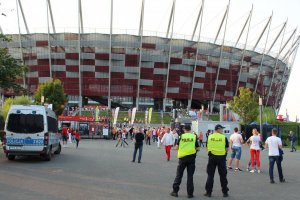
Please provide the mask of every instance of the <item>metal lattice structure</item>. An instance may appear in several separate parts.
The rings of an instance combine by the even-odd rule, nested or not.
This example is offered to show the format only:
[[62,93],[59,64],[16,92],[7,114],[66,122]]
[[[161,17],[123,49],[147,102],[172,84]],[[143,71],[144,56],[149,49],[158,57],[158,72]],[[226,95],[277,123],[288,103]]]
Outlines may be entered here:
[[[144,0],[142,2],[139,30],[138,35],[118,34],[113,34],[113,0],[111,2],[110,34],[94,33],[84,33],[81,0],[78,0],[78,32],[57,33],[55,27],[50,0],[46,0],[48,33],[30,33],[27,24],[20,0],[16,0],[17,6],[21,11],[27,34],[15,34],[11,35],[12,39],[11,43],[1,42],[0,47],[7,48],[10,54],[28,66],[28,71],[23,80],[18,80],[26,86],[30,92],[34,92],[39,84],[49,79],[56,78],[62,80],[66,94],[70,95],[81,105],[82,97],[103,97],[107,100],[107,104],[110,108],[111,100],[122,99],[131,106],[154,105],[156,101],[161,102],[160,108],[166,110],[167,106],[172,106],[172,101],[183,100],[187,102],[187,107],[191,108],[195,101],[203,102],[212,105],[216,102],[224,102],[232,99],[238,92],[238,87],[246,87],[258,93],[264,100],[264,104],[279,109],[282,101],[300,41],[300,37],[295,37],[296,29],[285,41],[283,37],[286,27],[285,22],[269,49],[264,48],[262,53],[255,50],[263,35],[267,34],[267,42],[272,16],[268,20],[253,49],[246,49],[252,15],[252,8],[234,46],[225,44],[227,22],[230,4],[228,5],[213,43],[200,40],[204,4],[203,0],[196,22],[191,39],[185,40],[175,38],[173,32],[176,1],[173,1],[166,37],[150,36],[144,36],[143,32],[144,12]],[[281,38],[280,49],[276,56],[271,56],[270,52],[275,43]],[[238,47],[239,40],[245,33],[247,41],[243,47]],[[221,43],[217,43],[217,39],[222,35]],[[195,31],[199,26],[198,36]],[[52,30],[50,32],[50,18]],[[284,55],[282,55],[283,50],[286,50]]]

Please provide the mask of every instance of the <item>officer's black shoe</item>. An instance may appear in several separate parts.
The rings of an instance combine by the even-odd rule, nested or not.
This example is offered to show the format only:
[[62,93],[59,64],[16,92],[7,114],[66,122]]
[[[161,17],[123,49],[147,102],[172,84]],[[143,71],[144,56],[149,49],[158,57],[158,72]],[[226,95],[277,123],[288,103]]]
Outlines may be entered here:
[[189,197],[187,198],[193,198],[195,196],[192,194],[187,196]]
[[223,197],[228,197],[229,196],[228,193],[223,193]]
[[170,195],[174,197],[178,197],[178,193],[174,192],[171,192]]
[[204,195],[204,196],[209,197],[211,197],[211,193],[206,192]]
[[274,180],[270,180],[270,183],[273,184],[276,182]]
[[285,182],[285,179],[284,178],[280,180],[281,183]]

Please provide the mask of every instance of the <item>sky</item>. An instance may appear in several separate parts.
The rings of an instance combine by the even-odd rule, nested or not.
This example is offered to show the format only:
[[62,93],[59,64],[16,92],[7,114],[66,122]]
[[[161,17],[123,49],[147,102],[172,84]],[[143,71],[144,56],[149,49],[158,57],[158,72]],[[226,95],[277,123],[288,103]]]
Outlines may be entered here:
[[[287,26],[283,35],[283,41],[286,41],[291,34],[300,24],[300,0],[230,0],[229,14],[225,38],[226,44],[234,45],[246,20],[253,4],[253,14],[251,22],[247,48],[252,49],[267,21],[269,17],[273,14],[270,30],[270,34],[267,41],[267,33],[263,36],[256,50],[261,53],[266,45],[268,49],[286,20]],[[113,25],[113,33],[119,33],[138,34],[138,32],[142,0],[114,0]],[[144,23],[144,35],[154,35],[166,37],[166,33],[173,0],[145,0]],[[90,32],[109,33],[110,21],[110,0],[81,0],[82,4],[83,20],[84,32]],[[176,0],[175,16],[174,21],[174,38],[190,39],[195,25],[197,16],[201,5],[201,0]],[[56,32],[78,32],[78,0],[51,0],[52,9],[54,17]],[[213,41],[219,27],[229,1],[227,0],[205,0],[203,19],[200,41]],[[300,98],[300,90],[296,87],[300,85],[300,78],[297,77],[300,73],[300,56],[297,55],[293,66],[292,71],[279,114],[286,115],[287,110],[290,120],[295,122],[296,116],[300,117],[300,107],[298,101]],[[30,33],[39,32],[47,33],[47,13],[46,0],[21,0]],[[5,34],[14,33],[18,33],[18,27],[16,1],[12,0],[0,0],[0,26]],[[276,57],[279,50],[282,37],[280,37],[272,49],[271,55]],[[21,29],[21,33],[27,33],[21,17],[20,19]],[[223,27],[216,43],[221,43],[224,31]],[[246,40],[246,33],[240,39],[240,47],[242,47]],[[282,55],[286,52],[291,45],[290,42]],[[196,33],[198,36],[199,27]],[[297,37],[300,31],[297,31]]]

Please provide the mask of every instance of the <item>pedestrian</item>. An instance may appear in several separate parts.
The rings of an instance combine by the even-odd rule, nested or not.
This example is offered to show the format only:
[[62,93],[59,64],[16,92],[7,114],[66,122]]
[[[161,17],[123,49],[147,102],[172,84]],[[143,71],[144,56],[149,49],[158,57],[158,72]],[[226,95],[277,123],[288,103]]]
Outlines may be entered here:
[[117,141],[116,147],[119,147],[117,146],[121,143],[120,147],[121,146],[124,146],[124,142],[122,138],[122,132],[120,128],[117,133],[117,138],[118,136]]
[[78,148],[79,142],[81,138],[80,133],[77,128],[75,132],[76,148]]
[[205,188],[206,192],[203,196],[211,197],[211,195],[213,190],[214,178],[216,167],[218,167],[218,171],[220,178],[221,188],[222,186],[223,197],[228,197],[228,192],[229,190],[227,186],[228,185],[227,174],[226,161],[226,157],[228,150],[229,145],[228,142],[227,138],[223,134],[222,135],[224,127],[218,123],[215,127],[215,131],[213,134],[209,135],[207,142],[208,161],[207,168],[207,173],[208,175]]
[[150,143],[151,137],[150,126],[147,130],[146,128],[146,145],[149,144],[147,145],[152,145]]
[[208,138],[210,134],[210,130],[207,130],[206,135],[206,146],[207,148],[207,144]]
[[157,137],[156,130],[154,127],[152,130],[152,136],[153,142],[154,144],[157,140]]
[[116,138],[117,131],[117,127],[114,126],[112,132],[113,136],[113,140],[117,139]]
[[294,131],[290,131],[289,138],[291,146],[291,151],[289,152],[294,152],[295,151],[296,153],[297,148],[296,150],[295,145],[296,138],[293,132]]
[[199,141],[199,145],[201,148],[201,144],[204,148],[203,138],[203,134],[201,130],[198,136]]
[[269,169],[270,183],[273,184],[275,183],[273,173],[275,161],[277,166],[279,177],[279,181],[281,182],[285,182],[285,180],[283,176],[281,163],[282,161],[282,153],[283,155],[282,146],[282,142],[280,138],[278,137],[277,136],[277,129],[273,128],[272,131],[272,136],[268,137],[265,143],[266,144],[266,148],[269,149]]
[[72,128],[69,128],[68,131],[68,137],[69,143],[72,143]]
[[200,150],[199,144],[198,144],[196,135],[191,133],[191,127],[189,124],[185,124],[184,128],[184,132],[180,137],[177,146],[178,150],[178,154],[177,156],[179,159],[178,167],[177,168],[176,177],[173,184],[173,190],[170,194],[171,196],[178,197],[178,193],[182,179],[185,168],[187,168],[187,190],[188,198],[193,198],[194,186],[193,181],[193,177],[195,169],[195,166],[196,152]]
[[171,132],[170,133],[170,128],[166,128],[166,132],[163,137],[162,136],[161,142],[165,147],[165,149],[167,161],[170,161],[170,154],[172,146],[174,142],[174,138]]
[[[125,144],[128,146],[128,143],[126,141],[127,138],[126,138],[127,134],[126,134],[126,129],[124,128],[122,133],[123,147],[125,147]],[[122,146],[122,143],[121,146]],[[126,143],[124,144],[124,143]]]
[[68,127],[64,126],[62,129],[62,133],[63,147],[66,147],[67,143],[68,135]]
[[252,169],[252,170],[249,171],[252,173],[256,172],[255,171],[254,166],[255,168],[255,162],[257,166],[257,173],[260,173],[260,145],[261,139],[256,128],[255,127],[252,131],[252,135],[253,134],[249,139],[247,143],[250,148],[251,165]]
[[177,129],[173,129],[173,133],[174,143],[173,145],[175,148],[178,142],[179,136],[176,130]]
[[158,127],[157,130],[157,148],[160,148],[161,138],[162,138],[160,129]]
[[242,151],[242,145],[244,142],[241,134],[238,133],[238,127],[234,128],[234,132],[230,137],[230,142],[229,146],[231,150],[232,151],[231,156],[228,163],[228,169],[232,169],[232,167],[231,167],[233,159],[235,159],[235,171],[242,171],[239,167],[239,162],[241,157]]
[[141,163],[141,161],[143,146],[144,135],[141,127],[140,129],[136,130],[136,132],[134,136],[134,149],[133,158],[132,162],[135,162],[136,158],[137,150],[139,150],[138,161],[138,163]]

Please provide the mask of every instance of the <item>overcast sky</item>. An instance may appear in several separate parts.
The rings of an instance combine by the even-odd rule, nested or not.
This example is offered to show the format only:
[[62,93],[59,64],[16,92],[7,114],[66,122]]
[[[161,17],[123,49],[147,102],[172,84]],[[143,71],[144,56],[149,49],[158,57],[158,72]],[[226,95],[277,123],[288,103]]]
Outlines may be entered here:
[[[231,0],[227,30],[225,40],[234,44],[249,14],[252,4],[254,8],[248,42],[248,48],[254,45],[257,40],[259,35],[273,11],[273,19],[271,25],[269,39],[266,46],[270,46],[286,20],[288,19],[288,23],[284,36],[284,42],[289,37],[292,32],[300,23],[300,0]],[[94,32],[109,33],[110,21],[110,0],[82,0],[84,32]],[[172,4],[172,0],[145,0],[144,31],[145,35],[152,35],[165,36]],[[120,33],[137,34],[138,30],[141,4],[142,0],[114,0],[114,13],[113,23],[114,33]],[[181,38],[190,39],[201,4],[201,0],[177,0],[175,12],[174,35],[175,38]],[[51,0],[54,17],[54,21],[57,32],[78,32],[78,0]],[[204,11],[201,39],[206,41],[213,40],[215,37],[228,3],[228,0],[205,0]],[[300,118],[300,107],[298,102],[300,99],[300,89],[299,91],[300,80],[297,76],[300,72],[299,66],[300,62],[299,56],[297,55],[293,68],[281,108],[280,113],[285,115],[286,108],[290,116],[290,120],[295,121],[296,114]],[[46,0],[21,0],[30,32],[47,32],[47,19]],[[0,0],[0,25],[4,33],[18,33],[17,12],[15,0]],[[272,55],[276,56],[280,46],[281,37],[272,49]],[[264,47],[266,39],[266,34],[265,34],[256,50],[261,52]],[[26,33],[23,21],[21,21],[21,32]],[[240,41],[241,45],[245,43],[246,34],[244,34]],[[222,40],[223,30],[218,38]],[[296,31],[298,36],[300,31]],[[291,43],[287,46],[290,47]]]

